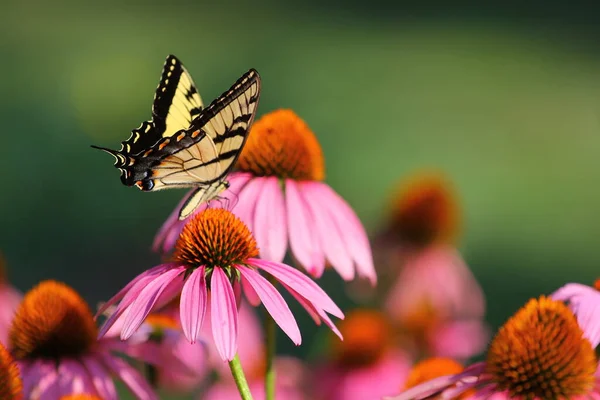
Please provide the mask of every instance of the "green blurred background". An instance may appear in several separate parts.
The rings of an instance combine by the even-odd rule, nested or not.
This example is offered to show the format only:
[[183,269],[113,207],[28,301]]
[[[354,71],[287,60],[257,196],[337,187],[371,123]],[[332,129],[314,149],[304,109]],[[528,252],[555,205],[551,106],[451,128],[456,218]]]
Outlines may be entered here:
[[[0,17],[0,112],[4,145],[0,163],[2,186],[0,190],[0,248],[7,257],[11,281],[24,291],[42,279],[55,278],[73,285],[93,304],[110,296],[136,274],[160,261],[149,249],[154,233],[185,192],[175,190],[151,194],[123,186],[109,156],[90,149],[90,143],[116,148],[147,117],[164,58],[172,52],[186,64],[207,104],[251,66],[262,74],[263,86],[259,115],[280,107],[292,108],[311,125],[322,144],[327,164],[327,182],[347,199],[372,233],[385,216],[383,209],[398,181],[412,172],[433,166],[446,172],[458,188],[465,214],[465,229],[459,246],[487,294],[489,321],[496,327],[529,297],[550,292],[567,281],[593,282],[599,264],[600,200],[598,155],[600,151],[600,29],[597,23],[598,7],[591,2],[503,2],[503,7],[461,1],[406,5],[402,2],[321,1],[286,2],[229,1],[119,2],[51,2],[33,0],[3,2]],[[324,283],[337,301],[347,304],[340,279],[330,274]],[[285,352],[303,355],[311,345],[295,349],[283,337],[279,347]],[[305,340],[309,344],[316,331],[304,317]]]

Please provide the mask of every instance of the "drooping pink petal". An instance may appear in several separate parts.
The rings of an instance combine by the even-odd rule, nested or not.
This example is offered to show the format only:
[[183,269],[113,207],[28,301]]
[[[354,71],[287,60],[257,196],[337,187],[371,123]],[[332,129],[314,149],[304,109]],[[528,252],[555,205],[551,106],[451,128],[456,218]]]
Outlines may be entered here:
[[600,293],[595,292],[580,296],[576,304],[576,308],[575,312],[578,323],[585,334],[583,336],[589,340],[594,348],[600,344]]
[[577,298],[594,292],[598,292],[593,288],[589,286],[577,283],[568,283],[560,288],[550,295],[554,300],[565,301],[570,301]]
[[141,376],[137,370],[129,365],[123,360],[117,357],[115,357],[109,354],[102,354],[102,361],[111,371],[121,379],[133,394],[140,400],[158,400],[158,397],[145,379]]
[[311,213],[300,194],[297,183],[293,180],[287,179],[285,184],[286,188],[285,194],[287,214],[287,221],[290,247],[295,259],[312,275],[316,277],[321,276],[325,268],[325,256],[314,232],[315,222],[313,221]]
[[254,224],[253,226],[256,205],[259,199],[259,195],[262,191],[265,180],[265,178],[257,177],[250,180],[239,193],[237,202],[232,211],[253,233],[254,231]]
[[18,363],[23,382],[23,390],[24,398],[33,398],[33,394],[40,393],[38,388],[42,381],[42,378],[52,374],[57,375],[53,364],[41,360],[37,360],[27,363],[20,361]]
[[[145,342],[131,343],[131,339],[124,341],[118,340],[118,339],[107,341],[103,344],[106,349],[122,353],[132,358],[136,359],[145,363],[155,365],[160,364],[160,355],[157,353],[160,348],[160,343],[150,340],[150,335]],[[143,324],[140,328],[141,329],[147,324]]]
[[427,337],[432,355],[465,360],[478,354],[485,349],[488,343],[490,336],[489,330],[482,320],[476,319],[468,320],[456,320],[438,324]]
[[127,340],[136,331],[153,308],[159,297],[165,289],[174,279],[178,278],[183,279],[179,275],[184,271],[184,267],[169,269],[157,277],[146,286],[139,294],[132,304],[125,318],[123,330],[121,334],[121,340]]
[[202,266],[195,269],[187,279],[185,284],[181,293],[180,310],[180,319],[183,332],[190,343],[195,343],[200,333],[206,310],[207,304],[207,292],[205,276],[205,267]]
[[226,274],[222,269],[217,267],[213,269],[211,281],[211,323],[213,336],[216,347],[219,354],[224,361],[231,361],[235,356],[237,349],[238,325],[238,313],[233,289]]
[[117,400],[118,398],[117,392],[111,376],[103,365],[92,356],[83,357],[83,363],[90,375],[97,394],[104,400]]
[[317,325],[320,325],[322,320],[331,329],[336,336],[337,336],[343,341],[343,337],[341,333],[325,312],[320,309],[315,307],[312,303],[307,300],[300,295],[294,290],[285,284],[281,283],[288,291],[302,306],[306,310]]
[[[158,276],[166,270],[171,267],[171,264],[163,264],[145,272],[153,271],[149,274],[140,274],[143,275],[140,279],[133,279],[136,281],[124,295],[118,305],[116,309],[104,322],[98,334],[98,338],[101,338],[108,333],[111,328],[124,313],[129,310],[131,305],[139,295],[142,290],[146,287],[148,283],[154,280]],[[105,310],[114,303],[114,300],[119,294],[106,303],[101,312],[107,311]]]
[[242,296],[242,289],[241,284],[238,279],[234,279],[232,286],[233,289],[236,302],[236,307],[239,311],[240,304],[241,306]]
[[318,193],[313,190],[313,187],[302,185],[299,192],[309,209],[313,217],[314,227],[314,232],[318,237],[326,257],[333,267],[344,280],[348,281],[353,279],[355,275],[354,263],[346,247],[342,234],[326,209],[329,205],[323,203],[319,198]]
[[257,272],[250,268],[238,264],[237,268],[248,281],[258,295],[266,309],[275,321],[280,327],[290,338],[296,345],[301,345],[301,334],[295,319],[286,302],[276,288]]
[[343,319],[344,315],[342,311],[324,291],[312,280],[297,270],[284,264],[276,263],[265,260],[248,258],[248,264],[252,265],[264,270],[273,276],[278,280],[295,290],[298,294],[305,298],[316,306],[316,308],[320,308],[337,317]]
[[259,248],[261,258],[277,262],[282,262],[286,253],[287,241],[286,212],[283,194],[279,181],[277,177],[265,177],[262,189],[259,195],[260,199],[256,205],[253,221],[253,232]]
[[59,382],[59,389],[62,396],[73,394],[96,394],[96,391],[91,379],[86,369],[79,362],[68,359],[61,360],[58,368]]
[[132,290],[136,284],[143,280],[150,279],[156,275],[162,273],[166,269],[166,265],[159,265],[145,271],[137,276],[124,287],[114,296],[108,301],[103,304],[98,310],[95,316],[96,319],[98,317],[103,313],[111,306],[122,299]]
[[59,376],[55,366],[53,365],[48,368],[46,373],[40,376],[40,379],[36,382],[33,383],[32,391],[29,398],[33,399],[46,400],[55,400],[60,398],[61,396],[59,381]]
[[243,291],[245,294],[248,301],[251,305],[256,307],[256,306],[260,305],[260,299],[257,294],[252,287],[248,282],[245,277],[241,276],[241,283]]
[[238,198],[239,193],[241,192],[246,185],[253,177],[252,173],[240,172],[232,172],[228,177],[229,184],[229,188],[225,191],[223,195],[230,203],[228,210],[234,209],[237,204],[239,199]]
[[347,202],[332,189],[327,185],[321,182],[306,182],[301,184],[318,193],[324,208],[331,216],[339,231],[347,248],[355,262],[357,270],[361,276],[368,278],[374,285],[377,280],[375,269],[373,263],[373,259],[369,241],[363,225]]

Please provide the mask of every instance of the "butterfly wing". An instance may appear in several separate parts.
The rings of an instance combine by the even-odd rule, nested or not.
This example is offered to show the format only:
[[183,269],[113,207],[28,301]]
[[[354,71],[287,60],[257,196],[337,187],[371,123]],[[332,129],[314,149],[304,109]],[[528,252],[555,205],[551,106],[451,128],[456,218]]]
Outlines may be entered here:
[[[254,69],[245,74],[227,91],[205,108],[192,123],[189,129],[180,130],[172,136],[161,139],[148,150],[120,165],[124,171],[129,185],[135,184],[143,190],[159,190],[168,187],[193,187],[198,186],[207,188],[207,195],[211,195],[211,186],[222,187],[224,179],[237,159],[246,140],[250,126],[255,116],[260,93],[260,77]],[[210,198],[215,197],[219,191]]]
[[169,137],[182,129],[188,129],[193,119],[203,110],[203,103],[196,87],[191,77],[181,62],[174,55],[169,55],[164,63],[160,81],[155,93],[152,109],[152,120],[143,122],[139,128],[133,129],[130,138],[123,142],[121,151],[135,156],[148,149],[164,137]]

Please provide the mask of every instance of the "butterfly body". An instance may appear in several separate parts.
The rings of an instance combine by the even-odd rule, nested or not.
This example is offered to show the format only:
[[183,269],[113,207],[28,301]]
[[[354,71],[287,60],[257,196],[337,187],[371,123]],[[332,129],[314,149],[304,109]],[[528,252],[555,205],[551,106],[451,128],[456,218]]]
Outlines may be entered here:
[[226,176],[233,167],[244,145],[257,108],[260,92],[260,76],[253,68],[237,80],[230,89],[204,108],[193,81],[181,63],[173,56],[168,56],[153,103],[153,120],[143,122],[122,145],[119,151],[93,146],[109,153],[115,157],[115,167],[121,171],[121,180],[124,185],[137,187],[144,191],[154,191],[169,188],[197,188],[180,212],[180,218],[185,218],[199,205],[214,198],[228,186]]

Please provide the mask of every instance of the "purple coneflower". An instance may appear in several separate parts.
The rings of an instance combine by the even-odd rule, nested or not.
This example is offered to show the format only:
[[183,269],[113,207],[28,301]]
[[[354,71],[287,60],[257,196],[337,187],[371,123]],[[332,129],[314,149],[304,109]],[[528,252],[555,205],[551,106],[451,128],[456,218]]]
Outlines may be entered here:
[[596,375],[598,362],[593,348],[570,309],[563,303],[543,296],[538,299],[532,299],[502,326],[490,344],[485,361],[474,364],[455,374],[436,377],[408,389],[393,399],[398,400],[431,399],[435,398],[452,399],[471,394],[473,399],[504,398],[509,399],[575,399],[598,398],[600,394],[599,380]]
[[[254,124],[237,165],[239,172],[229,175],[230,187],[224,194],[231,204],[235,204],[232,210],[252,231],[260,249],[260,258],[275,262],[282,262],[289,247],[295,259],[314,277],[320,277],[328,263],[346,280],[352,280],[356,274],[368,278],[374,285],[376,278],[369,242],[361,222],[348,204],[324,182],[324,160],[320,145],[311,129],[292,110],[278,110],[265,115]],[[154,248],[169,251],[173,246],[184,224],[177,219],[177,208],[163,226],[155,239]]]
[[404,352],[397,347],[395,335],[392,323],[384,314],[379,311],[365,308],[352,310],[346,315],[346,319],[341,323],[339,328],[344,338],[344,342],[336,340],[331,343],[333,357],[314,371],[314,380],[316,388],[312,398],[326,400],[348,400],[379,399],[383,396],[395,394],[403,383],[410,368],[411,361]]
[[109,338],[97,340],[97,329],[89,307],[76,291],[64,284],[54,281],[44,281],[25,294],[24,298],[15,315],[10,332],[10,349],[20,368],[23,380],[25,399],[56,400],[72,394],[83,394],[96,395],[105,400],[118,399],[112,376],[117,375],[138,399],[148,400],[157,398],[152,389],[142,376],[122,359],[112,354],[115,349],[126,350],[118,340]]
[[121,338],[126,339],[132,336],[153,309],[165,304],[180,293],[180,319],[183,331],[190,342],[195,342],[200,336],[206,310],[210,307],[210,314],[213,338],[219,355],[223,360],[232,361],[236,354],[238,343],[238,307],[243,292],[253,305],[260,300],[274,320],[296,345],[301,344],[301,335],[295,319],[286,302],[274,286],[258,271],[263,271],[287,289],[318,321],[323,320],[332,330],[337,331],[326,312],[343,319],[343,313],[318,285],[297,270],[284,264],[255,258],[258,254],[257,244],[248,228],[231,212],[221,209],[208,209],[194,215],[184,227],[176,244],[172,262],[157,266],[139,275],[102,307],[104,308],[119,302],[115,312],[108,318],[100,333],[100,337],[116,322],[122,323]]

